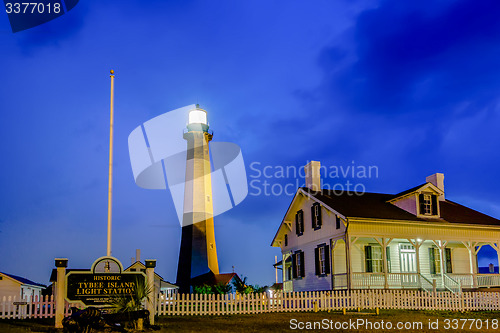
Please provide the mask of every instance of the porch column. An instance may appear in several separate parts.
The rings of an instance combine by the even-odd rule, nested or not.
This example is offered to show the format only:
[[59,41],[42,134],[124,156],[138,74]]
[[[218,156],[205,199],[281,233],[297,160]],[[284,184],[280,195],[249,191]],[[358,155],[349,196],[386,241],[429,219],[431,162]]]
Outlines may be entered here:
[[[288,252],[289,253],[283,253],[282,256],[282,264],[283,290],[285,293],[285,281],[288,284],[292,283],[293,286],[292,278],[290,281],[286,280],[286,271],[287,273],[286,263],[287,259],[292,255]],[[289,291],[293,291],[293,287],[292,285],[292,290],[286,290],[287,292]]]
[[389,288],[388,279],[388,271],[387,252],[387,248],[388,244],[393,240],[391,238],[385,239],[387,238],[374,238],[380,245],[382,248],[383,263],[384,281],[384,288],[387,289]]
[[499,264],[499,274],[500,272],[500,242],[496,242],[498,243],[490,243],[490,246],[496,250],[498,262]]
[[415,239],[414,241],[410,239],[407,240],[413,245],[415,249],[416,261],[417,279],[419,288],[422,288],[421,281],[421,277],[420,258],[419,253],[421,245],[422,245],[425,240],[421,240]]
[[352,280],[351,261],[351,244],[350,237],[346,232],[345,238],[345,242],[346,262],[346,266],[347,288],[350,290],[352,287]]
[[462,241],[463,245],[468,249],[469,255],[469,259],[470,273],[472,276],[472,287],[474,288],[478,287],[477,278],[477,273],[476,256],[480,249],[481,249],[482,245],[478,246],[478,242],[466,241],[468,242]]
[[334,257],[334,253],[338,240],[337,238],[336,240],[330,239],[330,264],[331,284],[331,288],[332,290],[335,289],[335,279],[334,275],[335,275]]
[[286,274],[285,269],[286,271],[285,265],[285,261],[286,259],[285,254],[282,254],[282,277],[283,287],[283,291],[286,291],[284,290]]

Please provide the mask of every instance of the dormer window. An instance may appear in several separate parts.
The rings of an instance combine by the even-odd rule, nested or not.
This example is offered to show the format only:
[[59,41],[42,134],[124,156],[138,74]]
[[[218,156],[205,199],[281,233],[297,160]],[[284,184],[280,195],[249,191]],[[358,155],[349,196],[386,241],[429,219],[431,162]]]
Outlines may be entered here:
[[420,215],[425,215],[429,216],[438,215],[438,209],[437,196],[429,193],[421,193],[419,196]]
[[423,199],[423,213],[426,215],[431,215],[432,213],[432,206],[431,195],[429,194],[424,194]]

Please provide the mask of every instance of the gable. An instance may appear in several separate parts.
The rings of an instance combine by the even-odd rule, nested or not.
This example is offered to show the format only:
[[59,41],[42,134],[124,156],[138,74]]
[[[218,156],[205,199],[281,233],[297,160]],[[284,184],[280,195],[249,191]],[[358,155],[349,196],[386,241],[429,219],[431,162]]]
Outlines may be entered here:
[[295,194],[276,233],[271,244],[271,246],[275,247],[279,246],[279,243],[282,242],[285,234],[292,231],[293,227],[293,223],[295,218],[295,213],[299,208],[304,200],[306,199],[302,193],[300,193],[300,188]]
[[[440,213],[439,205],[437,202],[438,197],[444,194],[444,192],[431,183],[429,182],[397,194],[392,199],[388,200],[388,202],[416,216],[427,218],[440,218]],[[435,196],[433,200],[434,204],[431,204],[433,212],[428,214],[421,213],[422,208],[423,210],[421,202],[423,198],[422,194],[427,195]]]
[[415,187],[404,191],[392,196],[394,197],[387,201],[393,203],[403,200],[407,198],[423,192],[430,193],[436,195],[441,195],[445,193],[437,187],[431,183],[428,182]]
[[146,268],[146,267],[142,262],[138,261],[135,262],[125,269],[123,270],[129,272],[131,271],[134,272],[145,272]]
[[296,193],[290,205],[287,210],[278,230],[270,246],[276,247],[280,247],[284,239],[284,235],[295,231],[295,216],[298,211],[301,210],[305,211],[310,209],[310,205],[307,205],[307,203],[318,203],[322,208],[326,209],[334,214],[340,216],[345,222],[345,216],[341,213],[335,210],[326,204],[319,198],[315,196],[308,192],[309,189],[299,188]]

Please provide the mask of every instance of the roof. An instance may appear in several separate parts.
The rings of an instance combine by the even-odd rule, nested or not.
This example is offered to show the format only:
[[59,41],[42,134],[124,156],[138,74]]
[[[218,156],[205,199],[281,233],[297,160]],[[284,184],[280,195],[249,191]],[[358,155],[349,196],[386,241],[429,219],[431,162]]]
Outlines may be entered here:
[[310,192],[308,188],[300,188],[346,217],[359,218],[388,219],[392,220],[431,221],[486,225],[496,225],[500,226],[500,220],[449,200],[439,201],[440,211],[440,218],[420,218],[388,202],[390,200],[405,194],[411,193],[410,190],[415,191],[424,185],[421,185],[414,188],[396,195],[377,193],[365,193],[361,195],[351,192],[345,192],[339,195],[329,190]]
[[300,194],[310,196],[344,218],[358,218],[384,220],[422,222],[432,222],[492,226],[500,226],[500,220],[459,204],[450,200],[439,200],[440,217],[420,217],[398,207],[392,203],[402,197],[425,188],[441,194],[441,190],[431,183],[427,182],[399,193],[398,194],[368,193],[367,192],[360,194],[345,191],[339,194],[331,190],[323,189],[320,191],[313,191],[306,187],[300,187],[297,191],[292,202],[288,208],[284,218],[273,239],[270,246],[276,246],[276,240],[283,231],[285,219],[289,212],[294,202]]
[[419,185],[404,191],[399,193],[395,195],[393,195],[393,198],[401,197],[405,196],[405,195],[416,191],[425,186],[428,183],[424,183],[420,185]]
[[22,284],[26,284],[34,286],[38,286],[41,287],[46,288],[46,285],[40,284],[30,280],[23,277],[18,276],[2,272],[0,272],[0,274],[6,275],[7,276],[15,280],[16,280]]
[[220,284],[227,285],[235,278],[239,280],[240,280],[239,276],[235,273],[230,273],[214,274],[213,272],[209,272],[198,276],[191,279],[191,284],[194,285],[216,285]]
[[[281,259],[280,261],[272,265],[275,267],[278,267],[282,265],[282,264],[283,263]],[[292,257],[290,256],[285,260],[285,264],[287,263],[291,263],[292,261]]]

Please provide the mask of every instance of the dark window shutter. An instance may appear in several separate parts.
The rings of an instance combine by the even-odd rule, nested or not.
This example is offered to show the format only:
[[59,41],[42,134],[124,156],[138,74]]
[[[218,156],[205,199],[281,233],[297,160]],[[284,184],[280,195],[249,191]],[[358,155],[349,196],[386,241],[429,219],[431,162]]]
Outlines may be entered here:
[[301,210],[298,212],[299,216],[299,222],[300,230],[300,234],[303,234],[304,230],[304,224],[303,211]]
[[446,273],[452,273],[452,264],[451,253],[451,249],[449,248],[445,248],[446,269]]
[[317,218],[316,223],[318,228],[319,226],[319,229],[322,225],[322,212],[321,207],[318,203],[317,208]]
[[297,212],[295,216],[295,222],[296,230],[296,234],[298,235],[300,234],[299,223],[299,212]]
[[317,226],[317,221],[315,213],[315,205],[312,205],[311,208],[311,215],[312,227],[314,230]]
[[286,233],[284,236],[284,246],[288,246],[288,236]]
[[425,214],[425,207],[424,200],[424,196],[423,194],[419,194],[419,205],[420,209],[419,210],[419,214]]
[[329,246],[325,246],[325,274],[329,274],[330,272],[330,253]]
[[301,262],[300,271],[300,275],[301,277],[305,277],[305,265],[304,256],[304,252],[301,252],[299,253]]
[[341,220],[339,216],[336,216],[336,229],[340,229]]
[[387,272],[390,273],[391,273],[391,269],[390,252],[390,246],[387,246],[386,249],[387,268]]
[[290,257],[292,257],[292,276],[293,278],[297,278],[297,267],[296,258],[297,254],[294,254]]
[[433,247],[429,248],[429,255],[430,269],[430,273],[432,274],[436,274],[435,260],[434,249],[435,248],[431,248]]
[[433,215],[437,215],[438,213],[438,206],[437,197],[436,195],[432,195],[431,198],[432,198],[431,203],[432,201],[432,213]]
[[314,249],[315,255],[315,273],[316,275],[320,275],[320,267],[319,256],[319,252],[320,248],[318,247]]
[[365,268],[366,272],[370,272],[370,274],[373,270],[372,265],[372,260],[371,262],[372,257],[371,246],[365,246]]

